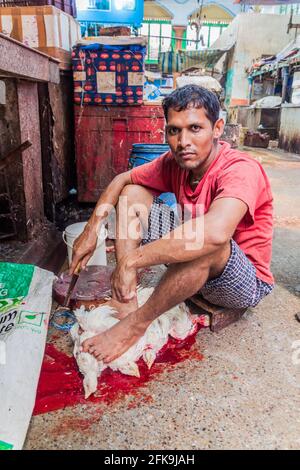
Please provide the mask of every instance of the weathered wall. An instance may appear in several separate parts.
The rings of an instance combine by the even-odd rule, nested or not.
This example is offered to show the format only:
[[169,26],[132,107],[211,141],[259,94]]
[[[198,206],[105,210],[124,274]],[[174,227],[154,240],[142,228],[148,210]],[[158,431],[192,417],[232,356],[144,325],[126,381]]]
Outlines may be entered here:
[[18,81],[18,104],[20,123],[21,142],[23,142],[28,139],[32,142],[32,146],[23,152],[22,157],[26,218],[26,224],[29,238],[33,237],[38,231],[43,221],[44,211],[43,197],[42,174],[41,149],[40,138],[40,126],[38,102],[38,94],[37,83],[25,81]]
[[59,85],[53,84],[39,84],[39,93],[41,132],[43,178],[45,214],[49,220],[55,221],[55,205],[59,202],[66,198],[71,187],[75,185],[76,173],[75,167],[74,144],[74,129],[73,100],[72,91],[73,87],[71,74],[67,73],[61,73],[61,80]]
[[287,151],[295,153],[300,154],[300,129],[299,125],[300,121],[300,106],[287,106],[283,105],[281,111],[281,116],[279,136],[279,147]]
[[[10,78],[1,80],[5,85],[5,104],[0,105],[0,159],[28,139],[32,142],[32,147],[19,154],[6,170],[16,226],[17,237],[22,240],[27,240],[35,236],[44,221],[44,208],[46,217],[51,221],[55,222],[55,205],[67,197],[71,187],[75,186],[76,176],[74,149],[74,125],[72,95],[72,75],[62,71],[60,84],[46,83],[36,83]],[[2,233],[9,233],[13,232],[13,226],[9,220],[1,219]],[[0,212],[6,213],[8,205],[7,198],[0,196]],[[4,179],[0,176],[0,193],[5,192]],[[37,93],[39,88],[44,93]]]
[[[31,147],[16,156],[16,161],[5,170],[8,177],[13,207],[16,218],[18,238],[26,240],[33,238],[40,233],[40,229],[45,227],[44,208],[43,176],[51,175],[51,196],[54,203],[64,198],[67,194],[70,183],[71,166],[74,166],[72,148],[73,108],[71,95],[72,91],[71,77],[63,81],[60,87],[60,75],[57,61],[1,34],[0,35],[0,75],[8,77],[2,80],[0,99],[0,152],[0,158],[4,157],[27,140],[31,141]],[[50,111],[44,119],[40,119],[39,95],[38,90],[39,86],[43,86],[48,91],[45,95],[48,101],[45,109]],[[47,172],[43,172],[41,139],[48,135],[43,156],[47,162]],[[3,83],[7,85],[3,92]],[[42,107],[41,116],[45,111]]]
[[[17,82],[13,79],[6,79],[2,78],[1,80],[4,84],[5,92],[5,104],[0,105],[0,159],[6,155],[21,144],[20,126],[19,122],[18,107]],[[26,222],[24,203],[23,177],[22,157],[20,153],[9,166],[5,169],[11,200],[18,237],[25,240],[27,235],[26,228]],[[0,201],[0,212],[6,209],[7,205],[7,201]],[[0,175],[0,192],[4,191],[4,179]],[[9,226],[9,221],[2,231],[6,233],[10,231]],[[1,223],[5,223],[3,219]]]
[[[54,158],[55,166],[56,170],[53,176],[54,189],[55,195],[54,194],[55,203],[60,202],[68,196],[68,192],[72,181],[72,177],[75,173],[74,159],[74,132],[73,95],[73,80],[71,74],[61,74],[61,80],[59,85],[49,84],[49,92],[50,102],[53,114],[54,121],[53,126],[53,136]],[[74,169],[74,172],[72,176],[72,169]]]
[[232,22],[227,28],[223,30],[222,35],[213,43],[212,48],[230,49],[217,63],[214,68],[221,73],[225,70],[226,71],[225,92],[226,99],[225,103],[227,107],[230,103],[230,98],[232,95],[233,90],[234,68],[235,51],[234,46],[237,40],[238,35],[239,23],[237,19],[240,15],[232,21]]
[[[231,95],[227,96],[226,104],[233,106],[249,104],[249,98],[250,92],[246,68],[250,67],[254,59],[258,58],[262,55],[273,55],[281,51],[288,43],[294,39],[295,31],[291,30],[287,35],[287,28],[289,21],[289,15],[258,14],[254,13],[243,13],[238,15],[220,37],[213,45],[214,48],[219,48],[226,47],[236,41],[234,52],[231,62],[228,65],[229,77],[230,82],[226,87],[231,90]],[[294,16],[294,22],[300,23],[300,17]]]

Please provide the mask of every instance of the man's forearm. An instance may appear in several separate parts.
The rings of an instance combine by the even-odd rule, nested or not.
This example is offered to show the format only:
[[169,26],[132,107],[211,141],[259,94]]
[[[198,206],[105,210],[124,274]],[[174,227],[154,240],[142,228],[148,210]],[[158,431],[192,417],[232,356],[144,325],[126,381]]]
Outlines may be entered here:
[[188,250],[185,248],[186,244],[183,240],[166,240],[163,238],[145,246],[140,247],[126,255],[126,266],[129,268],[139,269],[140,268],[161,264],[177,263],[191,261],[214,252],[217,246],[205,244],[202,248],[199,247],[194,250]]
[[88,226],[94,230],[97,230],[99,226],[108,216],[111,211],[116,205],[118,201],[120,195],[123,189],[126,185],[131,183],[131,177],[129,171],[122,174],[116,176],[101,195],[93,212],[93,213],[88,222]]
[[200,228],[200,233],[195,228],[197,224],[196,218],[178,227],[173,231],[160,239],[141,247],[129,253],[125,258],[124,262],[129,269],[132,268],[137,269],[159,264],[178,263],[190,261],[212,254],[231,237],[224,233],[220,235],[214,224],[208,217],[204,216],[197,221]]

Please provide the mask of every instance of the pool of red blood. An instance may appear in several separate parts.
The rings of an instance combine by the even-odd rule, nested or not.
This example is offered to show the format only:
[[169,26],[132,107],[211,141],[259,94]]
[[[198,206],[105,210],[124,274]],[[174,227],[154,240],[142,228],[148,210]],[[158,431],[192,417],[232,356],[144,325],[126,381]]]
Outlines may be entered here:
[[36,415],[53,411],[77,404],[85,404],[89,402],[96,403],[103,402],[110,405],[127,394],[134,395],[148,382],[153,380],[167,368],[171,368],[176,364],[181,362],[187,359],[202,360],[203,356],[196,350],[191,350],[196,338],[200,325],[198,325],[198,330],[192,335],[181,341],[170,338],[168,342],[158,354],[155,362],[149,371],[142,358],[138,362],[140,378],[125,375],[118,372],[114,372],[108,368],[102,373],[98,381],[98,388],[95,394],[90,396],[88,400],[84,400],[82,377],[78,370],[78,367],[74,358],[70,357],[56,349],[53,344],[47,343],[39,381],[35,406],[33,414]]

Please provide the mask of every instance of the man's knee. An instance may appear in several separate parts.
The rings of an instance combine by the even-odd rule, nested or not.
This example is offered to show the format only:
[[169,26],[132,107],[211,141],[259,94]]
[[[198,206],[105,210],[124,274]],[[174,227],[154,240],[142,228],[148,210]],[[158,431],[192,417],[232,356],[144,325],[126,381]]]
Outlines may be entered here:
[[149,191],[147,189],[140,185],[134,184],[127,184],[123,189],[120,195],[122,196],[126,196],[130,201],[137,202],[143,202],[144,199],[153,199],[153,197]]
[[133,216],[133,212],[142,217],[140,218],[147,220],[149,211],[153,201],[153,197],[151,193],[144,187],[139,185],[132,184],[125,186],[120,195],[117,207],[117,211],[123,213],[127,213]]
[[188,262],[182,263],[184,265],[191,268],[195,273],[202,271],[207,273],[209,279],[219,277],[222,273],[230,257],[231,253],[231,245],[230,241],[229,241],[222,245],[212,253],[200,257]]
[[122,191],[119,198],[117,206],[117,214],[119,218],[119,222],[128,225],[128,221],[138,218],[144,228],[146,228],[148,223],[148,217],[151,206],[153,201],[153,197],[149,191],[142,186],[133,184],[125,186],[125,187]]
[[230,239],[229,241],[220,246],[209,258],[208,260],[209,268],[209,279],[212,279],[220,276],[224,270],[229,259],[231,254],[231,244]]

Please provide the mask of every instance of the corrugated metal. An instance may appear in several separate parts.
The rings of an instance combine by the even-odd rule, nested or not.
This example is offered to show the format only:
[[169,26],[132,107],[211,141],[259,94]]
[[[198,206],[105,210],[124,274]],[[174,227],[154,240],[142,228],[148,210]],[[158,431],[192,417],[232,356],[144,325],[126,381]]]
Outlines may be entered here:
[[280,125],[279,138],[279,147],[289,152],[300,154],[300,132],[299,128],[300,116],[300,107],[295,105],[295,106],[290,105],[288,106],[282,106],[281,113]]

